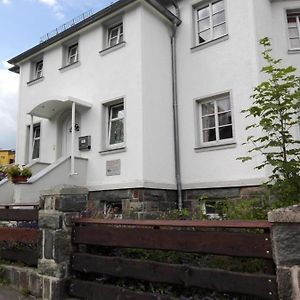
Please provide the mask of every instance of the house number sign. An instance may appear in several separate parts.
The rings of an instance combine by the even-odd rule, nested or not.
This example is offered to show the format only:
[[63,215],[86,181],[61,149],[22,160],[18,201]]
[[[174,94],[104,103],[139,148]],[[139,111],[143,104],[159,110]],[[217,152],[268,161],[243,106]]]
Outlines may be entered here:
[[107,176],[111,176],[120,175],[121,162],[119,158],[118,160],[114,160],[106,161],[106,174]]

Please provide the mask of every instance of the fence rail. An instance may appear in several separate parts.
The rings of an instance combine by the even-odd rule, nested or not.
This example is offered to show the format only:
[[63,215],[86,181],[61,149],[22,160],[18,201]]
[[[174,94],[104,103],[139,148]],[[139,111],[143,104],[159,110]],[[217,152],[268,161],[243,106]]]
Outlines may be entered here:
[[27,208],[29,209],[23,208],[14,208],[14,206],[5,206],[5,208],[0,208],[0,221],[37,221],[38,219],[38,209],[36,208]]
[[[228,256],[258,258],[273,264],[270,237],[270,223],[262,221],[146,221],[120,220],[103,220],[81,219],[76,221],[73,230],[72,240],[75,245],[87,245],[88,249],[92,247],[132,248],[176,251],[181,252]],[[273,267],[270,274],[254,274],[228,271],[212,268],[206,268],[184,264],[167,263],[148,260],[106,255],[107,249],[104,255],[95,250],[90,253],[74,253],[72,260],[72,267],[75,274],[79,274],[79,278],[72,281],[69,292],[73,296],[96,299],[172,299],[168,296],[158,295],[129,290],[102,282],[91,281],[91,274],[104,274],[113,278],[127,278],[155,283],[161,283],[212,290],[212,291],[255,296],[261,299],[277,299],[276,278]]]
[[0,258],[5,260],[24,263],[29,266],[37,266],[38,254],[37,245],[39,236],[37,228],[27,228],[33,226],[33,224],[37,225],[38,217],[38,209],[36,205],[30,205],[4,205],[0,209],[0,221],[5,222],[14,222],[8,226],[0,225]]
[[75,227],[73,237],[73,243],[80,244],[97,245],[114,247],[135,248],[180,251],[184,252],[207,253],[232,256],[266,258],[272,259],[270,236],[269,234],[243,233],[237,232],[225,232],[211,231],[205,232],[199,231],[177,230],[155,230],[148,228],[135,228],[103,226],[83,226],[81,227]]
[[90,224],[99,225],[108,225],[112,226],[117,225],[123,226],[146,227],[153,227],[154,229],[158,229],[163,227],[182,228],[224,228],[257,229],[261,229],[270,230],[271,225],[268,221],[260,220],[233,220],[215,221],[211,220],[209,221],[205,220],[201,221],[193,220],[134,220],[119,220],[100,219],[83,218],[75,220],[75,224],[80,225],[86,225]]

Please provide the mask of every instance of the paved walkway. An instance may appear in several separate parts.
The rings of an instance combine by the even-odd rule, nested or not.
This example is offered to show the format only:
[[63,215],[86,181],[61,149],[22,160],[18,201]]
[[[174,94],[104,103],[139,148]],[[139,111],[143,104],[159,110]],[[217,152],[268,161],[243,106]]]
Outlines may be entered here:
[[9,287],[1,285],[0,286],[0,300],[33,300],[37,298],[31,296],[27,297],[25,297],[18,292],[17,292]]

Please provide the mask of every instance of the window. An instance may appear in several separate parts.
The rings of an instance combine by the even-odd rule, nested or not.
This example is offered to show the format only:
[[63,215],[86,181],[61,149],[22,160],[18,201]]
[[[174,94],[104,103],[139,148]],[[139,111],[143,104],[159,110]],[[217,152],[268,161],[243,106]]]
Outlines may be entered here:
[[112,47],[122,42],[123,42],[123,23],[121,23],[117,25],[112,27],[108,28],[108,47]]
[[43,75],[43,60],[39,61],[35,64],[35,66],[34,79],[38,79],[42,77]]
[[233,141],[233,127],[231,106],[229,94],[227,93],[215,97],[211,97],[197,102],[199,111],[199,126],[200,130],[199,134],[200,140],[200,144],[203,146],[225,144]]
[[26,85],[30,85],[35,84],[43,80],[44,77],[43,76],[44,70],[43,57],[42,55],[38,55],[40,56],[36,57],[30,61],[30,69],[29,80]]
[[213,40],[226,35],[226,26],[225,9],[224,0],[219,1],[214,1],[207,4],[205,6],[195,7],[196,32],[196,44],[202,44],[209,41]]
[[40,124],[35,124],[33,130],[33,140],[32,155],[32,159],[38,159],[40,155]]
[[107,137],[107,147],[109,148],[123,146],[124,142],[124,122],[125,118],[124,109],[124,103],[122,100],[122,103],[115,104],[108,107],[108,123],[107,130],[108,128]]
[[222,219],[222,208],[223,204],[222,201],[208,200],[206,200],[206,201],[202,203],[202,212],[204,216],[206,216],[207,219],[214,220],[218,220]]
[[69,65],[77,62],[78,60],[78,43],[77,43],[75,44],[74,44],[68,47],[67,60],[67,65]]
[[288,33],[289,41],[290,45],[290,49],[300,49],[300,10],[296,11],[288,11],[287,13]]

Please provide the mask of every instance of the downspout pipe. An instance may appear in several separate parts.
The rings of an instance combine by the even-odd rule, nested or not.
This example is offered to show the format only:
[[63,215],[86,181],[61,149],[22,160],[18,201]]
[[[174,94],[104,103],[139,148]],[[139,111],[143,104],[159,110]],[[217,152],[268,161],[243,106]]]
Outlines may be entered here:
[[[174,146],[175,168],[175,172],[177,191],[177,198],[178,210],[181,211],[183,206],[182,195],[181,167],[180,166],[180,155],[179,132],[178,108],[178,96],[177,73],[177,61],[176,56],[177,58],[176,47],[176,36],[178,23],[172,23],[171,47],[172,72],[172,93],[173,115],[173,120],[174,142]],[[180,19],[180,13],[178,5],[176,0],[173,0],[172,2],[176,10],[176,16]]]

